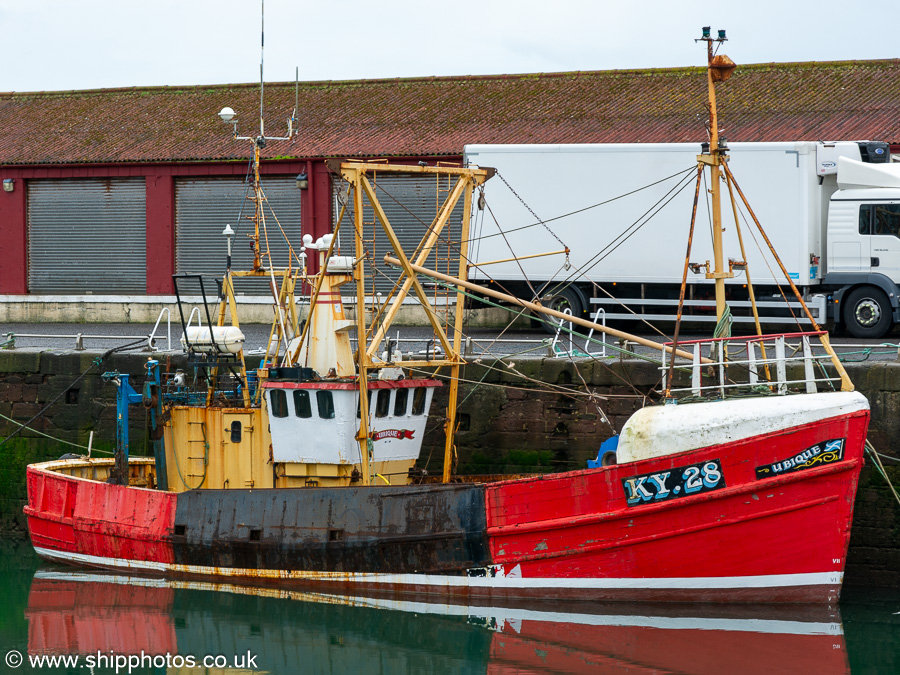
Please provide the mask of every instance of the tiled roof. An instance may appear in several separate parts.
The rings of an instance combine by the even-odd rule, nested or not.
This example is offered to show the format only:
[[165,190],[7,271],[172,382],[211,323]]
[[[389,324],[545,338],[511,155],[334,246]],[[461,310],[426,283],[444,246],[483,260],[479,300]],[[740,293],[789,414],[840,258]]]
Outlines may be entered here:
[[[301,83],[299,90],[299,134],[290,142],[270,142],[263,156],[290,158],[358,156],[408,156],[459,155],[466,143],[673,142],[705,139],[705,71],[701,68],[671,69]],[[240,133],[248,134],[258,127],[258,88],[257,84],[0,94],[0,164],[118,163],[240,159],[246,156],[247,144],[234,141],[216,114],[226,104],[241,113]],[[730,141],[874,139],[900,143],[900,60],[744,65],[718,89],[721,123]],[[293,82],[266,85],[266,121],[268,134],[282,135],[295,98]]]

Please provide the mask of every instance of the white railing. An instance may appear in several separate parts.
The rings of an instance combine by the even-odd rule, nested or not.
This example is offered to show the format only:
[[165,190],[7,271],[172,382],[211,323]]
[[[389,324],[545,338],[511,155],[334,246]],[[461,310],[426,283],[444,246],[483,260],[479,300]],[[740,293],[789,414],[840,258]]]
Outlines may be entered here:
[[[672,397],[687,393],[695,397],[714,397],[724,398],[735,390],[764,387],[776,394],[798,393],[801,388],[807,393],[816,393],[822,383],[838,383],[827,388],[840,388],[841,376],[827,374],[821,362],[831,362],[832,357],[829,353],[814,354],[810,338],[828,334],[824,332],[811,332],[774,335],[708,339],[679,342],[677,348],[692,353],[692,360],[675,356],[674,369],[679,372],[690,371],[690,386],[676,386],[669,381],[672,356],[664,351],[661,369],[663,389]],[[795,364],[802,364],[802,376],[789,377],[788,367]]]
[[161,310],[153,329],[148,337],[148,342],[151,348],[155,346],[156,332],[164,315],[166,316],[166,325],[167,329],[166,336],[166,343],[167,347],[165,351],[172,351],[171,336],[171,313],[168,307],[163,307]]
[[[74,340],[74,351],[85,351],[84,340],[110,341],[133,340],[147,340],[144,350],[149,352],[160,351],[166,352],[172,351],[171,336],[171,321],[169,308],[163,307],[160,313],[152,331],[149,335],[115,335],[78,333],[70,334],[38,333],[7,333],[3,335],[5,339],[1,348],[11,350],[16,349],[15,339],[22,338],[40,340]],[[163,337],[155,335],[164,314],[167,316],[166,330],[166,350],[157,349],[156,340]]]
[[[555,334],[549,348],[550,355],[559,358],[594,357],[606,357],[606,333],[602,332],[600,341],[593,339],[594,329],[590,329],[585,339],[583,351],[575,347],[574,340],[575,335],[572,322],[560,317],[557,323]],[[601,307],[596,310],[591,318],[592,321],[606,327],[606,310]],[[567,337],[561,340],[561,332],[565,325],[567,329]],[[563,311],[568,317],[572,315],[571,308],[567,308]],[[593,351],[592,347],[599,343],[600,351]],[[568,349],[563,344],[567,338],[568,344]]]

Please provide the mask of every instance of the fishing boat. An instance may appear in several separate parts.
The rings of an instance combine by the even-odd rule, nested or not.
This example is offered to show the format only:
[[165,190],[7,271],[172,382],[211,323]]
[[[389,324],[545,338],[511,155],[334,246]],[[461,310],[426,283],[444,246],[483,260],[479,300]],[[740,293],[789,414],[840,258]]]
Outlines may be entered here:
[[[813,331],[749,336],[679,342],[679,321],[672,341],[659,344],[466,282],[471,217],[493,172],[485,167],[399,166],[375,162],[332,162],[330,168],[345,186],[342,215],[333,235],[305,238],[286,266],[276,266],[267,254],[265,195],[258,178],[262,127],[254,140],[254,265],[248,270],[231,269],[232,228],[226,225],[226,268],[214,306],[199,304],[182,321],[190,372],[162,373],[158,360],[148,360],[143,391],[134,391],[126,374],[111,371],[103,376],[117,387],[120,440],[115,460],[76,458],[32,465],[27,468],[27,518],[34,549],[46,560],[81,566],[185,578],[277,583],[329,592],[525,600],[832,603],[839,597],[869,416],[868,402],[854,387],[812,314]],[[656,348],[662,353],[660,403],[637,410],[589,469],[482,481],[452,475],[465,298],[473,292]],[[723,325],[728,314],[724,283],[743,264],[724,261],[720,221],[721,186],[744,199],[728,166],[728,148],[719,141],[714,89],[735,67],[712,49],[725,40],[706,31],[711,134],[698,155],[694,215],[705,171],[710,175],[714,261],[706,264],[707,278],[715,281],[717,313]],[[415,251],[406,251],[378,199],[376,177],[388,174],[428,176],[442,192],[436,216]],[[246,279],[265,278],[272,289],[274,314],[268,347],[258,368],[247,368],[234,288]],[[433,349],[404,357],[387,336],[406,297],[418,299],[436,336]],[[435,389],[446,385],[444,464],[441,482],[424,482],[417,462]],[[390,250],[383,260],[401,271],[392,293],[368,312],[364,281],[372,266],[363,213],[371,214]],[[155,457],[128,457],[125,434],[130,404],[149,408]],[[423,282],[425,278],[449,294],[436,308]],[[457,261],[438,272],[426,264],[450,252]],[[304,324],[294,298],[302,290],[311,298]],[[684,297],[693,237],[692,218],[680,302]],[[462,220],[457,234],[447,235],[454,212]],[[353,226],[340,227],[349,206]]]

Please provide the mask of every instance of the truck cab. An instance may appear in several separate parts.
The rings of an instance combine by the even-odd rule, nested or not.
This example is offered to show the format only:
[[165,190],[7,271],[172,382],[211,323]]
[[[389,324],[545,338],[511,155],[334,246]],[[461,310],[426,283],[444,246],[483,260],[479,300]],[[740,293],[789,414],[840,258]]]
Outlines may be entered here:
[[863,338],[877,338],[885,336],[894,324],[900,322],[900,200],[900,165],[865,163],[841,156],[837,163],[837,189],[831,196],[828,210],[826,275],[823,280],[824,285],[835,288],[833,295],[835,324],[843,323],[853,336]]

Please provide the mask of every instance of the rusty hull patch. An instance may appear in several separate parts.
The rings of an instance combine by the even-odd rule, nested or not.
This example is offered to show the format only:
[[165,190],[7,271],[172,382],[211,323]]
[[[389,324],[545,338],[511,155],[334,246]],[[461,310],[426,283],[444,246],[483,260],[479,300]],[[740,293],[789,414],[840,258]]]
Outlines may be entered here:
[[174,561],[179,564],[218,567],[301,571],[462,574],[469,568],[490,564],[487,542],[484,487],[469,485],[424,485],[404,487],[273,489],[243,490],[194,490],[178,495],[173,541]]

